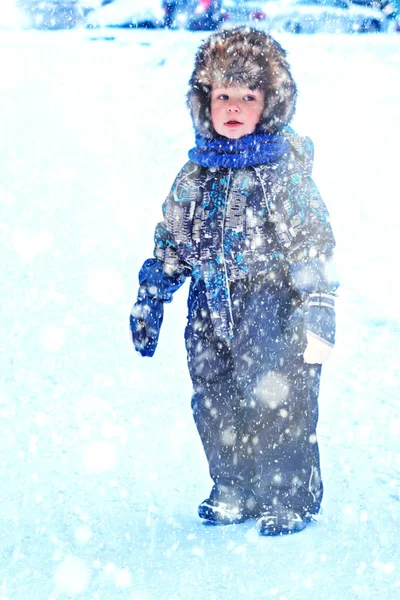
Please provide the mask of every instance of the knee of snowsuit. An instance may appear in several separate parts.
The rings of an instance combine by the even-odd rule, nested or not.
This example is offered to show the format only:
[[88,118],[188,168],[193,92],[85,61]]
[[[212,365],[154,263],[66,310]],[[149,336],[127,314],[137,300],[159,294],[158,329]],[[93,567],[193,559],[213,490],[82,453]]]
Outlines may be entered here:
[[321,366],[305,364],[302,356],[306,345],[306,334],[301,323],[294,328],[288,327],[289,318],[296,307],[297,298],[283,276],[276,275],[273,281],[265,275],[251,281],[245,280],[229,284],[234,327],[233,339],[228,343],[214,335],[205,294],[204,281],[192,279],[188,304],[189,311],[185,337],[189,370],[193,385],[192,409],[195,421],[209,465],[210,475],[216,485],[238,487],[256,496],[260,504],[267,506],[279,501],[294,509],[318,512],[323,492],[316,429],[318,418],[318,397]]

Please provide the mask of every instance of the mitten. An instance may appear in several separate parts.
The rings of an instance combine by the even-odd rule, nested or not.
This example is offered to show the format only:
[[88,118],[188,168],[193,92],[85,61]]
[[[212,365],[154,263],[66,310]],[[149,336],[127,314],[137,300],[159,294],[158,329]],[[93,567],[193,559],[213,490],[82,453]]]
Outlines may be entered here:
[[335,342],[335,318],[334,297],[332,293],[310,293],[303,306],[304,312],[304,326],[306,331],[307,341],[307,345],[303,356],[306,363],[313,364],[321,364],[327,360],[330,355]]
[[164,302],[171,302],[174,292],[185,282],[185,277],[184,273],[171,276],[164,272],[164,268],[163,263],[153,258],[145,261],[139,273],[139,288],[137,301],[133,306],[130,317],[130,327],[135,348],[142,356],[153,356],[156,349],[163,319],[164,307]]
[[132,335],[132,339],[136,350],[143,356],[153,356],[156,349],[163,319],[163,301],[153,298],[146,298],[137,301],[133,306],[130,317],[130,327]]
[[303,355],[304,362],[310,364],[321,364],[325,362],[330,356],[332,352],[332,346],[326,343],[326,342],[309,331],[306,332],[307,341],[307,345]]

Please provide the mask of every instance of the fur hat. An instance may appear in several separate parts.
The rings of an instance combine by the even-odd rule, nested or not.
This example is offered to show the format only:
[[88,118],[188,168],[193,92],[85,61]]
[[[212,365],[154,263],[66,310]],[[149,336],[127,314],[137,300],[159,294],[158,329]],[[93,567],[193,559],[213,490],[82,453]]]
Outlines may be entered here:
[[231,30],[225,30],[214,33],[200,46],[196,56],[194,69],[189,82],[190,88],[187,95],[188,104],[196,133],[214,139],[217,135],[211,123],[210,107],[211,89],[214,84],[222,87],[234,85],[263,90],[265,95],[265,106],[257,130],[269,134],[276,133],[290,122],[295,110],[297,91],[286,57],[286,51],[270,36],[259,30],[243,27],[239,27]]

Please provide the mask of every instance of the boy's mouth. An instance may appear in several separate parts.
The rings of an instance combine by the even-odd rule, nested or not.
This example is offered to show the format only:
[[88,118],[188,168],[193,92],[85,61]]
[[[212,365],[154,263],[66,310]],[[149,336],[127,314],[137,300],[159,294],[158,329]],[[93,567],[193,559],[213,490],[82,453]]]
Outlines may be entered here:
[[236,120],[230,120],[225,123],[225,126],[238,126],[243,124],[243,123]]

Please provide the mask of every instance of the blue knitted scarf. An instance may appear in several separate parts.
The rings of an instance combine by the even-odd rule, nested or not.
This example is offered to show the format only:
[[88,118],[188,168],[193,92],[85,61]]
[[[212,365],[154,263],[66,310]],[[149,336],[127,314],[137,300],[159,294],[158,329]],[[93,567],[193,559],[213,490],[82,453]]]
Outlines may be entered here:
[[274,162],[289,151],[289,142],[281,135],[274,135],[260,134],[252,133],[244,136],[236,140],[222,137],[214,140],[210,140],[200,135],[196,135],[196,147],[191,149],[188,154],[190,160],[202,166],[209,167],[225,167],[238,168]]

